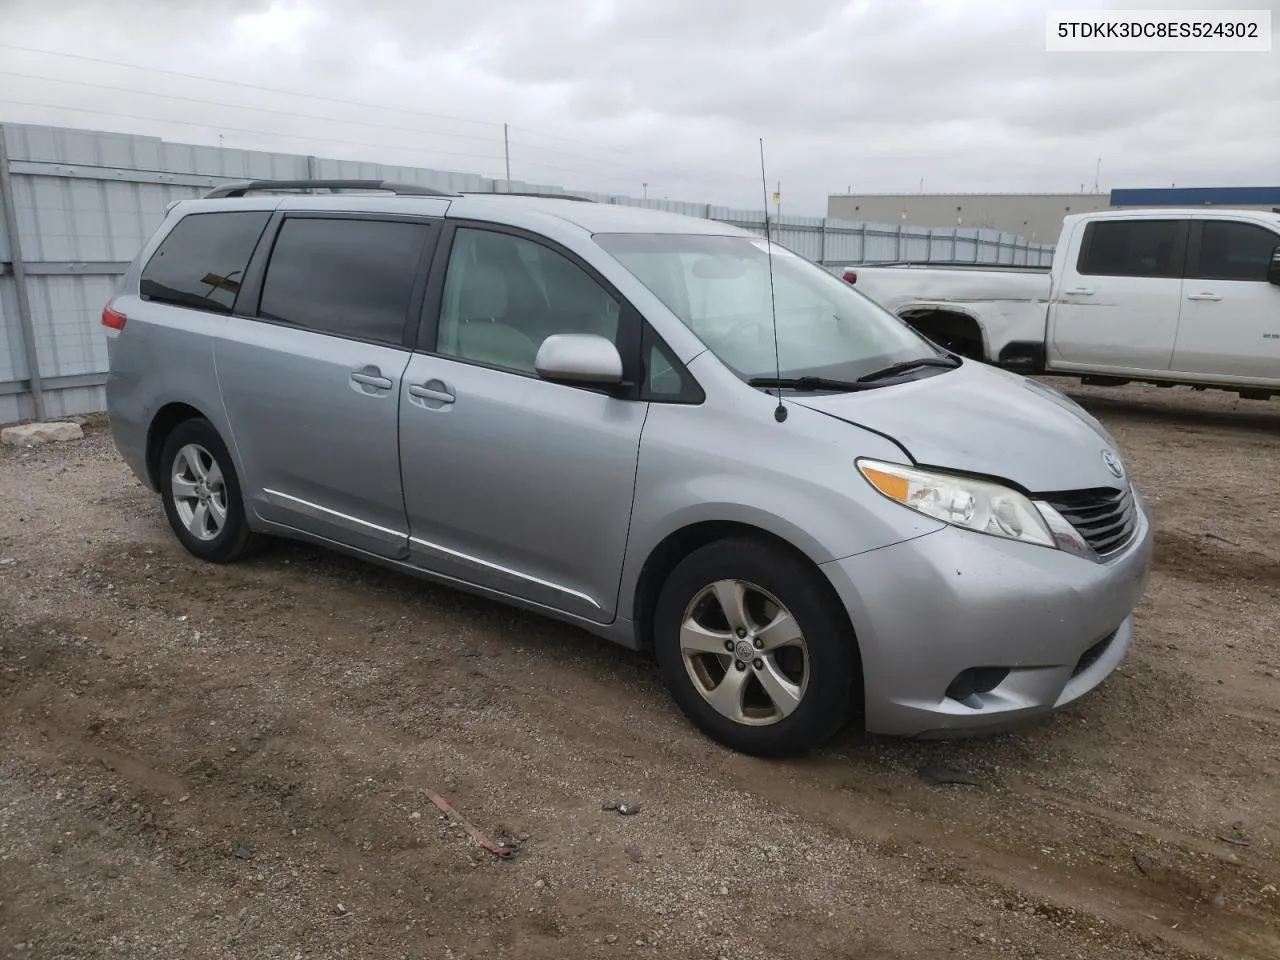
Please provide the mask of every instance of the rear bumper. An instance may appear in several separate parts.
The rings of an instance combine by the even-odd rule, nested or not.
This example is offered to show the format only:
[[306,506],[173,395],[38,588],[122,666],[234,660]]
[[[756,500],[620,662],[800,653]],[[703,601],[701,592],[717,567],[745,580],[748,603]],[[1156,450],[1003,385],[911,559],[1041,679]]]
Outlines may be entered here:
[[[822,565],[852,616],[863,660],[867,730],[877,733],[919,737],[953,736],[1010,726],[1053,712],[1097,687],[1123,659],[1133,642],[1133,612],[1145,590],[1152,549],[1152,530],[1140,497],[1134,497],[1139,515],[1135,538],[1121,554],[1106,563],[1095,563],[1060,551],[949,528],[907,542]],[[976,691],[967,671],[980,671]]]

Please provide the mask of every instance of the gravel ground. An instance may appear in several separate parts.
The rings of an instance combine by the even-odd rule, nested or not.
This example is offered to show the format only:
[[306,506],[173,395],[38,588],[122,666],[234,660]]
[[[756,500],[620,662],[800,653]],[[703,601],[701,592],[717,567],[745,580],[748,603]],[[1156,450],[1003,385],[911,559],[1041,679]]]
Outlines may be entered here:
[[[798,761],[766,762],[728,753],[695,733],[670,704],[649,661],[568,628],[310,548],[282,543],[257,560],[220,569],[190,559],[167,530],[159,504],[124,468],[100,424],[80,443],[0,453],[0,957],[325,958],[601,957],[786,958],[1050,957],[1081,958],[1280,958],[1280,508],[1274,471],[1280,406],[1185,390],[1069,388],[1115,433],[1156,514],[1157,561],[1133,651],[1118,673],[1074,707],[1031,729],[975,741],[920,744],[845,735],[827,751]],[[505,861],[481,850],[422,796],[434,788],[486,834],[519,848]],[[977,785],[936,785],[919,772],[940,765],[966,773]],[[618,802],[640,804],[634,816],[603,808]]]

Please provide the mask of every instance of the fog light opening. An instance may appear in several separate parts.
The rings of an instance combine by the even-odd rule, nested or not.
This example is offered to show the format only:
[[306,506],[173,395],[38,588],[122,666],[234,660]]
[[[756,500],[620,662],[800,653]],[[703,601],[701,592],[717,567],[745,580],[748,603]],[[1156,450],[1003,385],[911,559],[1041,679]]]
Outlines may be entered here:
[[978,695],[990,692],[1007,678],[1010,672],[1010,668],[994,667],[976,667],[964,670],[956,676],[946,690],[946,696],[970,706],[981,706],[981,702],[971,703],[971,699]]

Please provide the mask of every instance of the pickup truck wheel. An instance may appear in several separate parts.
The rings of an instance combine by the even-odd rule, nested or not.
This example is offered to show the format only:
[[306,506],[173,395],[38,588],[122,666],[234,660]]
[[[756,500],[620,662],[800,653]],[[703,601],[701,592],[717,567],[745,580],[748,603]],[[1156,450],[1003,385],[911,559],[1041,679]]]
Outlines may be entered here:
[[203,560],[216,563],[230,562],[248,555],[262,545],[262,538],[250,531],[237,477],[228,451],[215,428],[206,420],[197,418],[181,422],[170,432],[163,445],[160,460],[160,486],[166,516],[177,538],[190,553]]
[[688,555],[670,574],[660,593],[654,619],[656,656],[666,685],[683,711],[709,737],[739,752],[763,756],[792,755],[822,744],[838,731],[850,714],[858,662],[855,642],[847,618],[817,579],[822,574],[787,551],[749,538],[714,542]]

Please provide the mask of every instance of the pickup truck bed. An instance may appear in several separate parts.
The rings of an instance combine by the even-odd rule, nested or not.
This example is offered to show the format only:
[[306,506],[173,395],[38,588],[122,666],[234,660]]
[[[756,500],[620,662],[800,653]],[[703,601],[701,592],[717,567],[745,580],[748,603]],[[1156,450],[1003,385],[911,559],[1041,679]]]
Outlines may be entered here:
[[1280,214],[1222,208],[1146,209],[1075,214],[1065,218],[1051,267],[884,264],[852,265],[834,272],[934,341],[958,354],[1024,372],[1078,376],[1089,382],[1117,384],[1133,381],[1234,390],[1244,397],[1267,398],[1280,392]]
[[845,280],[946,348],[975,359],[998,359],[1003,365],[1033,367],[1043,363],[1043,352],[1020,351],[1022,355],[999,357],[999,351],[1006,343],[1043,339],[1047,310],[1052,288],[1050,268],[1036,267],[878,264],[851,266],[841,272]]

